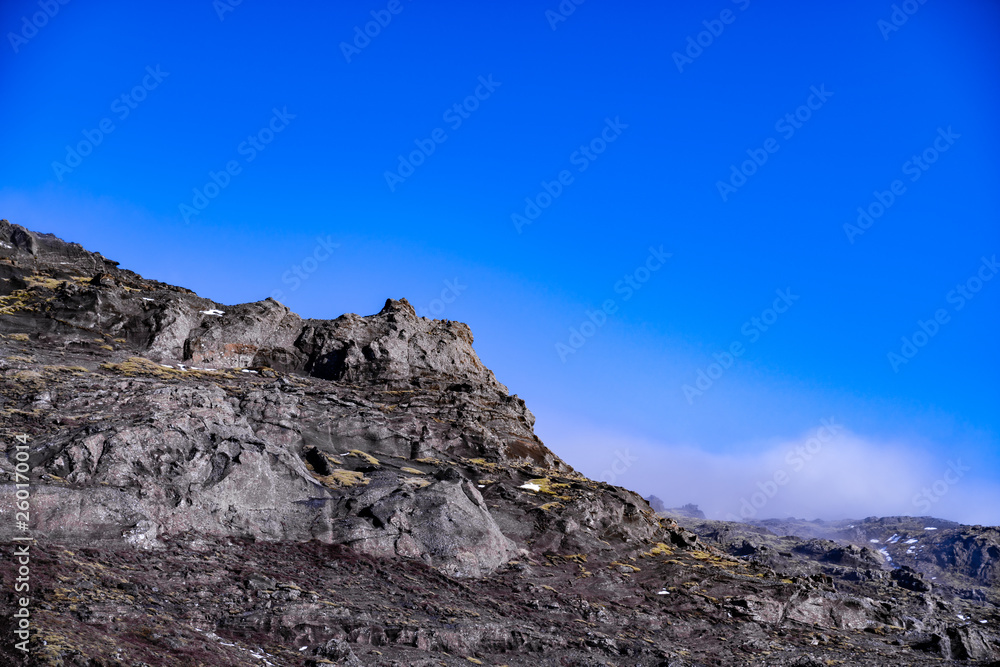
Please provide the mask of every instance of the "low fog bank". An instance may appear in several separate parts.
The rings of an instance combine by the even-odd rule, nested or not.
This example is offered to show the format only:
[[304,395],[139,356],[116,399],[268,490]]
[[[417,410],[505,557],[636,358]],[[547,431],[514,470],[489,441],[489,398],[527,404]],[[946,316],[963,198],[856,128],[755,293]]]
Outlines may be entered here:
[[668,508],[696,503],[709,519],[732,520],[794,517],[809,520],[860,519],[871,516],[932,516],[966,524],[1000,525],[1000,485],[980,478],[977,473],[983,466],[968,456],[930,452],[902,442],[873,442],[851,433],[840,423],[825,421],[796,439],[749,446],[735,452],[711,453],[692,446],[666,444],[570,424],[561,425],[545,438],[545,444],[586,476],[635,490],[644,496],[657,495]]

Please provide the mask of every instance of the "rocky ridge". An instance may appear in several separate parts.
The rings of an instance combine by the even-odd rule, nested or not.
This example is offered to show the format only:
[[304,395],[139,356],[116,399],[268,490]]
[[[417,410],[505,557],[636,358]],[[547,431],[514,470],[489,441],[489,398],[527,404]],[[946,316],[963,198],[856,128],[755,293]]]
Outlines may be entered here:
[[[583,477],[545,447],[532,431],[534,416],[479,360],[467,325],[417,317],[407,300],[388,300],[379,314],[304,320],[273,300],[230,306],[140,276],[83,247],[0,220],[0,431],[8,455],[0,459],[0,507],[13,514],[14,436],[26,433],[30,448],[35,571],[33,652],[26,658],[6,643],[0,650],[8,664],[67,665],[459,665],[826,665],[941,664],[942,660],[988,663],[997,658],[996,561],[988,545],[979,566],[960,552],[941,569],[982,577],[983,598],[957,596],[950,587],[920,586],[922,572],[901,575],[871,549],[834,544],[816,559],[763,558],[761,550],[745,553],[711,529],[701,538],[675,518],[658,516],[638,494]],[[15,603],[7,570],[0,605],[7,615]],[[843,546],[836,571],[814,565]],[[9,544],[15,533],[9,520],[0,527],[0,539]]]

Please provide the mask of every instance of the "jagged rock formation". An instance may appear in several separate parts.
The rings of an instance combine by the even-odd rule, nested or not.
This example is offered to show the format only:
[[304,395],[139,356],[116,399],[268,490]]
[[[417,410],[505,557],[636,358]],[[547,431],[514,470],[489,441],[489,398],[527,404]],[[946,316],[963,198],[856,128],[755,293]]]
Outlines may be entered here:
[[[767,529],[702,525],[711,543],[671,519],[659,517],[638,494],[580,476],[533,435],[534,415],[478,360],[467,325],[418,317],[405,299],[388,301],[378,314],[305,321],[274,300],[229,306],[141,277],[77,245],[0,221],[0,430],[8,455],[0,459],[0,504],[6,517],[13,512],[14,435],[27,435],[32,496],[34,651],[28,659],[7,645],[0,648],[3,664],[76,665],[560,664],[699,665],[939,664],[944,659],[988,661],[996,655],[996,554],[986,533],[964,532],[941,546],[939,569],[982,583],[983,597],[953,598],[914,563],[894,571],[874,549],[812,538],[771,553]],[[10,586],[0,594],[0,612],[14,608]],[[0,523],[0,541],[16,536],[13,522]]]
[[[698,533],[705,542],[744,560],[782,573],[793,580],[836,582],[839,591],[881,599],[895,599],[897,588],[915,593],[931,613],[903,618],[915,646],[932,649],[946,658],[983,660],[996,657],[986,637],[1000,604],[1000,577],[996,569],[1000,556],[1000,529],[977,526],[965,526],[932,517],[893,517],[835,521],[761,520],[750,523],[714,521],[669,509],[664,515],[674,517],[682,525]],[[962,622],[956,628],[952,619]]]
[[[45,406],[82,425],[49,438],[32,460],[39,472],[66,483],[45,486],[37,497],[47,539],[120,542],[155,545],[160,535],[194,531],[213,535],[345,543],[372,554],[419,557],[458,576],[477,576],[495,569],[516,553],[486,509],[477,486],[461,478],[433,478],[433,456],[481,458],[492,463],[539,465],[554,471],[571,472],[532,434],[533,414],[478,361],[467,325],[418,318],[408,302],[388,300],[383,311],[367,319],[349,313],[333,321],[305,321],[274,300],[228,307],[203,299],[187,291],[145,280],[82,248],[5,224],[8,260],[27,249],[25,267],[11,261],[0,264],[0,274],[8,286],[9,332],[35,338],[52,358],[80,348],[117,350],[99,369],[123,379],[110,386],[71,381],[79,390]],[[235,394],[219,383],[247,367],[283,380]],[[391,472],[370,454],[412,462],[410,476]],[[287,372],[339,383],[290,381]],[[347,465],[337,457],[357,457],[364,465]],[[90,425],[96,413],[113,422]],[[175,382],[186,374],[193,382]]]

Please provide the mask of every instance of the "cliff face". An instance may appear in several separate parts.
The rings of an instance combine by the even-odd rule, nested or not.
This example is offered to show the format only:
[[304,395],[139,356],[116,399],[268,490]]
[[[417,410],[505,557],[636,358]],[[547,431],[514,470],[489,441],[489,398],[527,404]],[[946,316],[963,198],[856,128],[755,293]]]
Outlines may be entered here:
[[97,254],[47,235],[36,235],[0,222],[0,274],[8,341],[30,343],[31,362],[13,395],[33,394],[35,410],[58,423],[32,451],[33,472],[46,483],[37,490],[39,529],[50,540],[154,546],[165,536],[194,531],[211,535],[348,544],[371,555],[415,557],[458,576],[479,576],[507,562],[517,551],[487,510],[478,485],[449,469],[462,460],[572,474],[532,433],[534,418],[521,399],[510,395],[476,356],[469,327],[460,323],[419,318],[407,301],[388,300],[380,313],[367,317],[348,314],[331,321],[302,319],[274,300],[226,307],[184,289],[145,280]]
[[[0,459],[0,509],[13,516],[16,434],[28,439],[35,566],[33,589],[36,650],[29,659],[6,645],[0,651],[4,664],[86,665],[375,664],[663,664],[832,664],[939,664],[941,657],[990,660],[996,643],[996,593],[986,580],[980,599],[945,600],[948,590],[923,585],[917,573],[896,573],[874,552],[831,542],[809,563],[766,551],[758,539],[748,551],[728,537],[710,546],[627,490],[584,478],[547,449],[533,433],[533,414],[478,360],[467,325],[417,317],[407,300],[389,300],[376,315],[305,321],[274,300],[230,306],[139,276],[82,247],[0,221],[0,429],[8,455]],[[957,543],[939,567],[995,579],[996,558],[988,545]],[[0,542],[25,535],[7,521],[0,523]],[[0,595],[4,614],[15,605],[10,585]]]

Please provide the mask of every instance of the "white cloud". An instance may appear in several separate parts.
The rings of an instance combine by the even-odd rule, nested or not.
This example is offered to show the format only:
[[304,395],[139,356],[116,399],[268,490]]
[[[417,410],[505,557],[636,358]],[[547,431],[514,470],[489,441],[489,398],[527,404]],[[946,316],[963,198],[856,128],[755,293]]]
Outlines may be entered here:
[[948,455],[933,453],[910,443],[874,441],[852,433],[845,428],[821,442],[816,436],[821,423],[800,437],[788,440],[750,443],[726,452],[708,452],[695,446],[664,443],[583,425],[578,418],[539,426],[546,444],[558,455],[586,475],[635,490],[645,496],[656,494],[669,508],[695,502],[710,519],[732,519],[739,517],[772,518],[836,519],[902,515],[933,516],[969,524],[1000,524],[1000,486],[975,478],[976,462],[958,452]]

